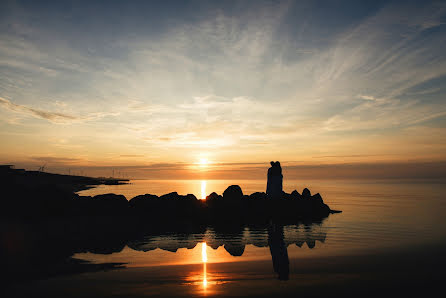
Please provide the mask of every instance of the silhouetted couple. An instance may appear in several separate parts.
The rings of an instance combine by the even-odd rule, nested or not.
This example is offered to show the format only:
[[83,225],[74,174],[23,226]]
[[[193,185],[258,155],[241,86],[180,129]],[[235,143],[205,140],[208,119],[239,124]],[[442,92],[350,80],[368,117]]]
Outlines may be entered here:
[[269,198],[274,199],[279,199],[282,197],[283,191],[283,180],[282,169],[280,164],[277,160],[276,162],[271,161],[271,166],[268,170],[267,181],[267,186],[266,193]]

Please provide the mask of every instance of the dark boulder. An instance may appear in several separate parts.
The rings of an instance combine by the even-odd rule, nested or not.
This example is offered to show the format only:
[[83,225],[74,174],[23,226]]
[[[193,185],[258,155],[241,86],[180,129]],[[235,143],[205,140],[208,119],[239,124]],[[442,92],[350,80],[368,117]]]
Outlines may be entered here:
[[197,201],[197,199],[195,195],[191,194],[183,195],[179,195],[179,193],[176,197],[172,196],[171,198],[177,199],[185,201],[192,202]]
[[314,202],[321,204],[323,204],[323,200],[320,194],[318,193],[317,193],[311,197],[311,200]]
[[131,208],[140,209],[149,209],[152,204],[153,206],[154,200],[158,199],[158,196],[150,194],[146,194],[142,195],[139,195],[133,198],[129,201],[129,204]]
[[16,213],[18,215],[44,218],[48,216],[54,216],[58,217],[70,214],[73,210],[74,200],[77,195],[60,187],[48,185],[40,185],[36,187],[30,187],[21,185],[17,185],[8,198],[9,204],[7,202],[6,206],[2,206],[6,212],[6,216]]
[[205,202],[206,206],[212,209],[217,208],[218,210],[217,206],[221,205],[222,201],[222,196],[217,194],[218,193],[213,192],[207,196]]
[[160,195],[160,199],[164,200],[177,199],[179,198],[179,196],[177,192],[170,192],[172,193],[165,194],[161,196]]
[[243,198],[243,193],[239,185],[230,185],[223,193],[223,199],[226,201],[241,201]]
[[292,195],[283,191],[282,194],[282,198],[288,200],[292,199]]
[[252,193],[249,197],[250,199],[257,200],[263,200],[267,199],[267,197],[266,193],[262,192],[254,192],[256,193]]
[[300,193],[298,192],[296,191],[298,190],[294,190],[293,192],[292,190],[291,197],[294,199],[300,199],[302,197]]
[[95,202],[91,196],[76,196],[73,202],[75,215],[76,214],[83,215],[90,214],[94,213],[95,209]]
[[304,188],[303,192],[302,193],[302,197],[305,199],[310,199],[311,197],[311,193],[309,189],[308,188]]
[[110,193],[108,194],[97,195],[93,197],[94,203],[98,212],[107,215],[112,215],[121,214],[126,212],[129,206],[129,202],[127,200],[125,196]]
[[217,200],[222,198],[222,196],[217,194],[218,193],[213,192],[206,197],[206,201],[212,201]]
[[192,201],[196,201],[198,200],[194,194],[187,194],[185,197],[185,199]]

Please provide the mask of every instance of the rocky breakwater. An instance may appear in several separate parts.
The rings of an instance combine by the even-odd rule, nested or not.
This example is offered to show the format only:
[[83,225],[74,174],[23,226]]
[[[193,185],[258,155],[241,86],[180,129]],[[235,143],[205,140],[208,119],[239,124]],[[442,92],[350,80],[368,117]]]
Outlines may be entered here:
[[159,223],[175,225],[179,223],[207,224],[218,223],[230,224],[251,223],[266,223],[271,220],[289,223],[309,220],[314,221],[320,220],[334,212],[324,203],[320,194],[311,195],[310,191],[305,188],[300,195],[296,190],[290,193],[283,192],[281,197],[272,199],[262,192],[256,192],[246,196],[238,185],[231,185],[221,195],[214,192],[208,195],[205,200],[199,200],[193,194],[181,195],[175,192],[159,196],[151,194],[139,195],[129,200],[125,196],[117,194],[103,194],[95,196],[79,196],[70,189],[61,187],[57,184],[31,187],[26,184],[11,183],[4,186],[6,194],[2,210],[3,218],[29,219],[33,221],[40,219],[57,218],[69,221],[76,221],[80,218],[93,218],[93,221],[126,222]]
[[257,222],[258,221],[273,220],[276,222],[319,221],[326,217],[331,213],[337,213],[341,211],[332,210],[329,206],[324,203],[320,194],[311,195],[311,193],[306,187],[301,194],[296,190],[291,193],[283,192],[282,197],[277,199],[270,199],[265,192],[256,192],[249,195],[244,195],[241,189],[238,185],[232,185],[227,188],[222,196],[215,193],[210,194],[206,199],[206,205],[211,219],[218,220],[224,220],[225,218],[229,221]]
[[148,223],[154,222],[159,223],[199,223],[203,224],[214,223],[234,224],[247,223],[264,223],[271,220],[289,223],[303,221],[318,221],[337,211],[333,211],[324,203],[320,193],[312,195],[306,187],[301,194],[295,190],[291,193],[284,193],[280,199],[270,199],[264,192],[258,192],[245,196],[239,185],[231,185],[220,195],[214,192],[207,196],[205,200],[198,200],[193,194],[181,195],[175,192],[159,196],[151,194],[138,195],[128,201],[123,195],[105,194],[92,197],[78,196],[73,199],[73,212],[78,215],[99,216],[127,216]]

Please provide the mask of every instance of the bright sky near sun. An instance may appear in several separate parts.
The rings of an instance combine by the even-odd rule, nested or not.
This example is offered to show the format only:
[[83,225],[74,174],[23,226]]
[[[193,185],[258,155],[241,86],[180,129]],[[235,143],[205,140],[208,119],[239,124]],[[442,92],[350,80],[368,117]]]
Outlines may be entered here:
[[79,168],[98,173],[111,167],[140,168],[139,175],[160,169],[192,171],[202,171],[220,166],[242,167],[278,159],[285,165],[301,165],[388,162],[445,162],[446,142],[446,3],[442,1],[160,1],[96,1],[1,1],[0,9],[0,163],[10,163],[33,169],[44,164],[53,169]]

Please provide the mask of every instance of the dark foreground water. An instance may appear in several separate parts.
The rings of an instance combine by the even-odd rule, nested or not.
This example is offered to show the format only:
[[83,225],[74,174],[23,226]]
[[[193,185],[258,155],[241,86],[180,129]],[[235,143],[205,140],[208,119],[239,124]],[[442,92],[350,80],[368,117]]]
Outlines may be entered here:
[[[330,207],[344,212],[331,215],[321,223],[311,223],[283,226],[272,223],[266,226],[232,226],[230,213],[225,227],[202,227],[198,229],[152,234],[124,242],[119,247],[97,249],[75,254],[73,259],[88,261],[93,270],[41,278],[10,284],[9,296],[72,297],[98,297],[105,296],[122,297],[212,295],[231,296],[253,295],[258,296],[400,296],[425,295],[442,288],[444,281],[446,237],[446,186],[444,181],[393,181],[285,181],[284,187],[287,192],[297,189],[300,193],[305,186],[314,193],[319,192]],[[84,196],[111,192],[125,195],[129,199],[138,194],[150,193],[159,195],[173,191],[183,194],[194,193],[199,199],[214,191],[221,193],[230,184],[239,184],[245,193],[264,191],[266,181],[164,181],[140,180],[128,185],[104,186],[81,192]]]

